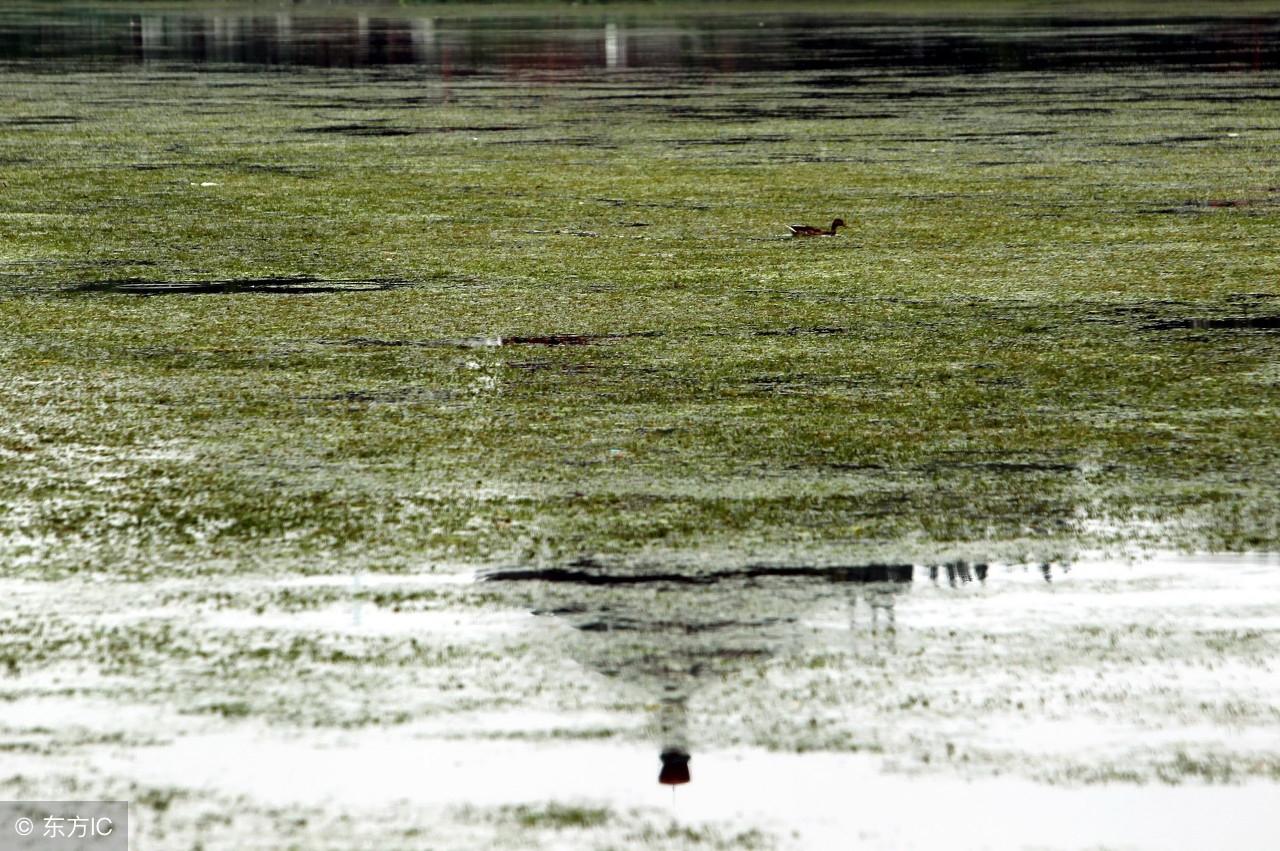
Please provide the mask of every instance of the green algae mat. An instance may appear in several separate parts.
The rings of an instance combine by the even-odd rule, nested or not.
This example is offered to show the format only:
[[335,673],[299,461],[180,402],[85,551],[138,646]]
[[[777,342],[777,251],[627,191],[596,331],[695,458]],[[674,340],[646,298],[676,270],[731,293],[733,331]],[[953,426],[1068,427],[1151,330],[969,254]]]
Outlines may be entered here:
[[[8,574],[110,571],[119,576],[351,566],[395,572],[429,565],[834,563],[967,557],[1039,558],[1120,544],[1275,550],[1280,471],[1280,111],[1280,10],[1240,5],[1184,17],[1148,7],[1028,15],[1020,5],[907,6],[896,16],[859,7],[604,5],[302,7],[290,16],[248,6],[18,3],[0,17],[0,562]],[[838,215],[851,225],[834,238],[790,239],[787,224],[826,225]]]

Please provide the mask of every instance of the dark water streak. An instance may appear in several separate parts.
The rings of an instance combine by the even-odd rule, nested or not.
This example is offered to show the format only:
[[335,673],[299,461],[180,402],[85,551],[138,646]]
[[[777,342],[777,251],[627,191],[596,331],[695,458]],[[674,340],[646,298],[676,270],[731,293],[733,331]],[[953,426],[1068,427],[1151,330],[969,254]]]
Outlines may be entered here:
[[444,19],[359,15],[182,13],[103,10],[51,10],[41,14],[0,13],[0,62],[50,66],[112,67],[130,64],[355,67],[420,66],[442,76],[482,74],[539,75],[553,79],[596,70],[647,69],[718,73],[803,71],[852,72],[882,68],[919,73],[1058,72],[1143,68],[1252,71],[1280,69],[1280,15],[1250,18],[1199,17],[1160,21],[1132,19],[1032,19],[931,20],[802,15],[757,15],[578,19],[557,18]]

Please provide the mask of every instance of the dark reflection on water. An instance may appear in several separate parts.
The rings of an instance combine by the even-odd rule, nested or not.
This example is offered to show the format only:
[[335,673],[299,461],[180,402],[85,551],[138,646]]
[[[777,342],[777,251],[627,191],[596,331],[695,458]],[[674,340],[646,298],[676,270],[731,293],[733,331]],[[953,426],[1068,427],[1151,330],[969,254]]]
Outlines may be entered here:
[[674,786],[690,782],[693,776],[688,704],[692,695],[707,684],[724,681],[762,664],[799,640],[798,620],[816,607],[842,600],[853,625],[860,617],[869,619],[873,642],[891,642],[894,629],[894,600],[913,580],[915,569],[907,563],[833,568],[749,568],[690,574],[665,572],[618,575],[586,564],[572,569],[499,571],[485,576],[491,584],[532,583],[536,614],[560,619],[575,629],[567,650],[577,661],[605,677],[639,690],[657,708],[652,726],[659,753],[658,782]]
[[460,19],[400,18],[377,14],[251,14],[51,9],[46,13],[0,12],[0,60],[51,63],[227,63],[260,66],[370,67],[417,64],[441,74],[570,72],[603,69],[667,69],[715,72],[778,71],[843,71],[884,68],[932,73],[1008,71],[1062,71],[1152,66],[1229,70],[1258,70],[1280,68],[1280,15],[1245,18],[1190,18],[1167,21],[1098,19],[993,19],[947,20],[751,14],[671,18],[617,16],[609,19],[543,18]]
[[[984,562],[954,561],[917,567],[911,564],[871,564],[835,567],[748,566],[734,569],[616,571],[588,560],[561,568],[497,570],[481,576],[490,587],[504,588],[540,614],[572,627],[563,649],[584,667],[642,694],[646,703],[657,707],[651,725],[659,757],[658,782],[679,786],[694,779],[693,744],[689,732],[689,701],[696,692],[713,684],[728,682],[803,644],[807,633],[801,620],[820,609],[830,615],[832,606],[842,606],[851,633],[873,657],[897,651],[896,600],[918,582],[941,588],[986,585],[990,567]],[[1068,571],[1069,564],[1044,562],[1037,565],[1043,581],[1051,583],[1055,570]]]

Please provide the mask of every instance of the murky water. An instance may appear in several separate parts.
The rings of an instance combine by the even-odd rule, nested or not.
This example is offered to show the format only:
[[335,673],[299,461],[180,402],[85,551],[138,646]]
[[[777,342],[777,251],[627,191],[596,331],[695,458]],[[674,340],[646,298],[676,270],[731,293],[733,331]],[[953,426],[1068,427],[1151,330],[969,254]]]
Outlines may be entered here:
[[1013,71],[1057,72],[1146,66],[1241,71],[1280,68],[1280,14],[1241,18],[1187,17],[1161,21],[1119,18],[966,18],[774,13],[652,15],[602,14],[590,17],[436,18],[379,10],[342,14],[318,10],[267,14],[219,11],[116,11],[108,8],[60,10],[54,8],[23,15],[7,14],[0,23],[0,61],[82,65],[130,63],[348,67],[418,65],[444,76],[483,73],[565,76],[605,69],[705,72],[802,71],[862,72],[879,68],[926,73]]

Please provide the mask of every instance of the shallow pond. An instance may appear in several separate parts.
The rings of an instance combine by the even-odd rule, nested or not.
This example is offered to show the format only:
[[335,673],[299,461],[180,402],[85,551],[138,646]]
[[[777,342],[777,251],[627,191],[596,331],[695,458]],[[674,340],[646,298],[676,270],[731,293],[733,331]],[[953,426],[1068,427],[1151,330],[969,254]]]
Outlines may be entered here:
[[[1127,8],[904,5],[894,12],[695,5],[548,7],[132,4],[19,2],[0,9],[0,219],[7,228],[0,273],[0,798],[130,798],[140,851],[156,849],[339,848],[1271,848],[1280,784],[1280,562],[1275,555],[1181,556],[1172,552],[1275,551],[1280,539],[1275,223],[1280,216],[1279,11],[1267,6]],[[785,225],[844,214],[854,225],[835,239],[790,240]]]

